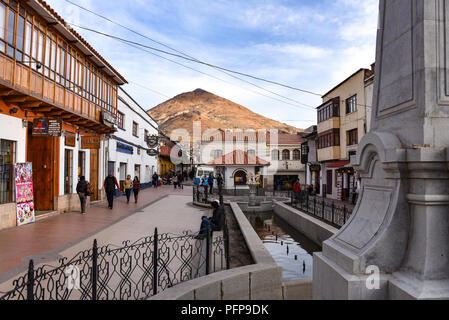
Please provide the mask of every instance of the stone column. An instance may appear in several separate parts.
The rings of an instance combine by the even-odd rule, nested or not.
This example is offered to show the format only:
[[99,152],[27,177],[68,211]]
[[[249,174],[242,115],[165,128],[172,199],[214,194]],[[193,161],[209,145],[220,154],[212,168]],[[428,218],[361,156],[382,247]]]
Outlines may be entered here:
[[[377,39],[376,68],[371,130],[361,141],[354,164],[362,179],[359,201],[349,222],[333,237],[323,244],[323,252],[314,256],[313,294],[315,299],[416,299],[449,298],[449,49],[449,0],[380,0],[380,22]],[[367,270],[372,265],[380,271],[379,289],[373,289],[365,284],[372,278]]]

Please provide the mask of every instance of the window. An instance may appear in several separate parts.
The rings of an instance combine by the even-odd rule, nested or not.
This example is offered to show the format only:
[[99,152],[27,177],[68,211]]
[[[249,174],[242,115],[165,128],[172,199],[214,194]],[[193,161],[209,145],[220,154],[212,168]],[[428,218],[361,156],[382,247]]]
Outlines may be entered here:
[[133,130],[132,132],[135,137],[138,137],[138,124],[135,122],[133,122]]
[[325,103],[325,104],[318,108],[318,121],[319,123],[325,121],[326,121],[334,117],[339,117],[340,99],[341,98],[337,97]]
[[358,144],[358,129],[354,129],[347,132],[347,145],[350,146]]
[[120,112],[118,112],[117,115],[117,124],[119,128],[124,129],[124,114]]
[[6,21],[6,8],[0,1],[0,40],[1,38],[0,45],[0,50],[1,52],[5,52],[5,44],[3,40],[5,39]]
[[357,95],[354,95],[346,100],[346,113],[349,114],[354,112],[357,111]]
[[249,154],[253,156],[257,155],[256,154],[256,151],[252,149],[250,149],[249,151],[248,149],[248,154]]
[[0,163],[1,167],[0,178],[0,204],[9,203],[13,202],[15,200],[14,198],[13,171],[13,165],[15,162],[15,146],[16,148],[15,142],[7,140],[0,139]]
[[280,153],[279,155],[279,150],[275,150],[277,149],[273,150],[272,151],[271,156],[272,160],[279,160]]
[[328,148],[329,147],[340,146],[340,133],[339,129],[333,129],[319,134],[318,139],[318,144],[317,148],[320,149]]
[[294,150],[293,151],[293,160],[301,160],[301,154],[300,150],[296,149]]
[[290,160],[290,151],[286,149],[287,150],[283,150],[282,153],[282,160]]
[[8,42],[7,49],[7,53],[10,57],[14,57],[14,48],[15,28],[15,19],[16,13],[10,9],[8,12],[8,19],[7,38],[7,44]]

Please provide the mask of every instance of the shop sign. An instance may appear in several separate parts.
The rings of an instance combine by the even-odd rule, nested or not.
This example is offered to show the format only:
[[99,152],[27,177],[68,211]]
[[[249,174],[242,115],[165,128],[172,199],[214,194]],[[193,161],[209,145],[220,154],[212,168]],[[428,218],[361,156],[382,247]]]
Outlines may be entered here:
[[109,127],[113,127],[116,123],[116,121],[117,121],[115,116],[108,112],[102,111],[101,114],[101,119],[103,124],[109,126]]
[[313,171],[319,171],[321,170],[321,166],[319,165],[312,165],[311,167],[310,165],[310,170]]
[[17,215],[16,214],[17,221],[17,225],[19,226],[30,223],[35,222],[35,212],[34,203],[33,186],[32,163],[17,163],[15,166],[15,179],[16,193]]
[[147,136],[147,144],[149,148],[154,148],[158,145],[159,139],[157,135],[150,135],[152,136]]
[[151,156],[157,156],[159,154],[158,150],[154,149],[148,149],[147,152],[148,155]]
[[117,146],[116,150],[119,152],[130,154],[133,154],[134,152],[134,147],[131,146],[123,143],[117,142]]
[[49,119],[45,117],[40,117],[42,118],[34,119],[33,122],[32,135],[35,136],[52,136],[54,137],[61,136],[62,128],[62,120],[60,119]]
[[74,147],[75,147],[76,143],[76,135],[72,133],[66,132],[65,135],[65,146]]
[[82,136],[81,139],[81,148],[84,149],[99,149],[100,147],[100,137],[98,136]]

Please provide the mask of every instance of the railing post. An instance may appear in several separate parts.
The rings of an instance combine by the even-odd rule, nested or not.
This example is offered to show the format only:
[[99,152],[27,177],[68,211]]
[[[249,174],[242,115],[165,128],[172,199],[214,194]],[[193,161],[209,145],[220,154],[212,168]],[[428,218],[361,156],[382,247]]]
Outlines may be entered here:
[[230,264],[229,247],[229,243],[230,241],[229,236],[229,232],[228,227],[226,221],[225,223],[224,234],[225,246],[226,264],[226,269],[229,270],[230,268]]
[[199,186],[196,187],[197,193],[197,202],[200,202],[200,195]]
[[154,244],[153,251],[153,295],[156,295],[157,293],[157,286],[158,282],[157,275],[158,269],[157,271],[158,257],[158,232],[157,228],[155,228],[154,235],[154,241],[153,246]]
[[34,300],[34,261],[32,260],[30,260],[28,270],[27,292],[27,300]]
[[206,274],[207,276],[210,272],[210,258],[211,240],[211,235],[210,224],[207,224],[207,228],[206,245]]
[[331,208],[332,212],[332,223],[335,223],[335,205],[333,201],[332,202]]
[[206,188],[205,190],[205,198],[204,203],[208,204],[207,203],[208,201],[208,192]]
[[343,222],[345,222],[343,224],[347,223],[346,222],[347,216],[346,218],[347,212],[346,206],[345,204],[343,210],[344,214],[344,218]]
[[98,248],[97,241],[95,238],[93,244],[92,263],[92,275],[91,273],[92,281],[92,300],[97,300],[97,288],[98,268],[97,266],[98,262]]
[[323,198],[322,201],[322,217],[325,221],[326,220],[325,217],[325,202]]
[[313,214],[316,215],[316,197],[314,197],[314,209]]
[[307,193],[306,203],[306,207],[307,213],[310,213],[309,206],[309,196]]

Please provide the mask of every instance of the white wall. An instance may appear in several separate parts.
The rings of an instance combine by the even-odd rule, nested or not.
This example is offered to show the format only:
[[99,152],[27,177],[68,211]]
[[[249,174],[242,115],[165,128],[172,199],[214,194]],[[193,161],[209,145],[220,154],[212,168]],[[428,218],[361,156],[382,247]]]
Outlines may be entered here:
[[23,127],[22,123],[22,119],[2,114],[0,114],[0,139],[10,140],[16,142],[16,162],[26,162],[26,141],[27,129]]
[[[147,183],[151,181],[152,170],[153,165],[156,172],[158,171],[157,157],[149,156],[146,151],[149,148],[144,140],[144,130],[146,129],[150,135],[158,135],[157,124],[125,91],[119,88],[119,97],[126,102],[119,99],[118,104],[118,111],[124,114],[124,119],[123,128],[118,128],[118,131],[112,135],[125,141],[120,141],[110,137],[108,144],[108,159],[105,163],[105,173],[107,170],[107,165],[108,161],[115,162],[115,176],[119,178],[118,168],[120,167],[120,163],[127,163],[127,169],[126,175],[130,174],[133,178],[135,174],[135,165],[140,165],[140,179],[141,183]],[[117,142],[119,142],[133,147],[133,154],[124,153],[117,150]],[[138,123],[138,137],[133,135],[133,122]],[[137,146],[140,146],[140,156],[137,151]],[[146,171],[147,165],[149,168],[149,172]]]

